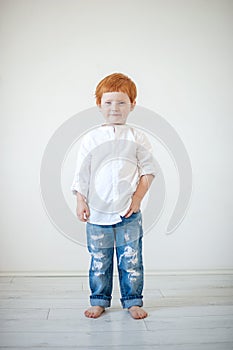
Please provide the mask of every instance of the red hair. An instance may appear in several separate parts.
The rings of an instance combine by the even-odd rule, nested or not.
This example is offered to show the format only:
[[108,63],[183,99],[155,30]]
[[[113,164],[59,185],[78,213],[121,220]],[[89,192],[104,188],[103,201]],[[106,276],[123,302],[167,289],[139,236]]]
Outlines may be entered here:
[[96,104],[99,105],[101,104],[101,100],[103,93],[110,92],[122,92],[127,94],[132,104],[135,100],[137,95],[137,91],[135,83],[128,77],[125,75],[121,73],[114,73],[108,76],[107,76],[100,81],[95,90]]

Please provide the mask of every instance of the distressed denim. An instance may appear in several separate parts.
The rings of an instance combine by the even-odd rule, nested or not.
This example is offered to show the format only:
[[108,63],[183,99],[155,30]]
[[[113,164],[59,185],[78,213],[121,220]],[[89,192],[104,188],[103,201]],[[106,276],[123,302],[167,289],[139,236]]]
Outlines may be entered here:
[[116,251],[122,307],[129,308],[132,306],[142,306],[143,274],[142,245],[142,239],[143,235],[141,211],[133,214],[128,218],[122,217],[122,222],[112,225],[98,225],[87,223],[87,241],[88,249],[91,255],[91,260],[89,274],[89,280],[91,292],[90,300],[91,306],[97,306],[110,307],[112,298],[113,276],[113,270],[114,250]]

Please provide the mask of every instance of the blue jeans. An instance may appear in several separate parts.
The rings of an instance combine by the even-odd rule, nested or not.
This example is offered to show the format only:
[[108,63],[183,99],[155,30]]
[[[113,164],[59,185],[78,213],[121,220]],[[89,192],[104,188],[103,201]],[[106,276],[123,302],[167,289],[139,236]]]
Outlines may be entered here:
[[112,297],[113,275],[114,246],[116,251],[121,297],[121,301],[123,308],[129,308],[132,306],[142,306],[143,274],[142,247],[142,240],[143,234],[141,212],[133,213],[129,218],[122,217],[122,222],[112,225],[98,225],[87,223],[87,239],[88,249],[91,255],[91,260],[89,274],[89,280],[91,292],[90,301],[92,306],[97,306],[110,307]]

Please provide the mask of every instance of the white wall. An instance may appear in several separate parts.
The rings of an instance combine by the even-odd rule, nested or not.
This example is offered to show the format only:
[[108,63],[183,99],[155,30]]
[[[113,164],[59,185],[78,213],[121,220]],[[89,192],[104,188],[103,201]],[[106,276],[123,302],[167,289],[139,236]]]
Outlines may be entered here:
[[[146,0],[142,1],[134,0],[79,0],[0,0],[1,42],[1,149],[1,199],[0,272],[37,272],[76,273],[87,272],[89,256],[85,248],[64,237],[51,223],[44,210],[40,196],[39,177],[42,156],[49,139],[58,127],[76,113],[94,106],[94,89],[98,81],[111,72],[122,72],[132,77],[138,86],[138,104],[154,111],[162,116],[176,129],[186,146],[192,163],[194,179],[194,190],[191,204],[185,220],[173,234],[168,236],[164,235],[164,228],[171,213],[169,204],[155,229],[146,236],[144,242],[145,266],[147,271],[210,269],[233,269],[232,245],[232,180],[233,176],[230,151],[233,145],[232,132],[232,56],[233,4],[231,0]],[[166,153],[160,150],[163,166],[169,163]],[[74,197],[69,197],[73,204],[75,210]]]

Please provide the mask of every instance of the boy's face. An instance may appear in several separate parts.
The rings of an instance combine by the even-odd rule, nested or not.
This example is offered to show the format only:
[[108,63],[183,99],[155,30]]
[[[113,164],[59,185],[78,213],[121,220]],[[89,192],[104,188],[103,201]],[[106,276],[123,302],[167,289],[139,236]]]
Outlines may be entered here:
[[101,103],[99,106],[99,108],[106,122],[106,123],[121,124],[125,124],[128,116],[130,112],[134,109],[135,105],[136,102],[132,103],[131,103],[129,98],[127,94],[122,92],[108,92],[103,94],[101,99]]

